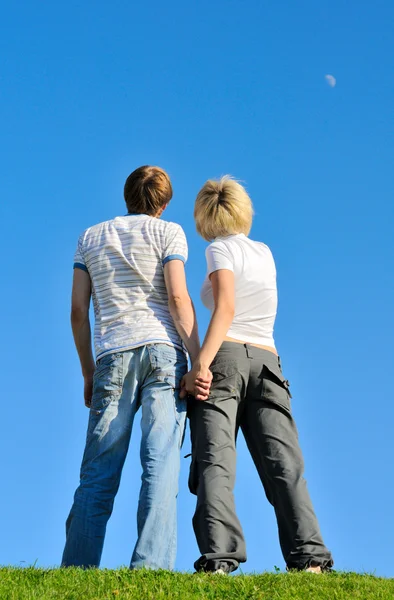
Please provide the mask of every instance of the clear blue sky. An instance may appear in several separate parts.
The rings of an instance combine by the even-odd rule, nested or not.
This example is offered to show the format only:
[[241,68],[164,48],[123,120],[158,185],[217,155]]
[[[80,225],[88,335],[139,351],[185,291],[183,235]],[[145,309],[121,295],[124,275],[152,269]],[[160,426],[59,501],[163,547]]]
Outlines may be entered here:
[[[277,262],[280,303],[275,336],[286,374],[292,384],[293,407],[305,456],[307,479],[326,542],[334,554],[337,568],[394,576],[393,461],[393,301],[394,4],[389,0],[272,2],[229,0],[190,2],[94,1],[43,4],[28,0],[5,5],[0,24],[1,247],[3,270],[1,297],[2,336],[0,564],[58,566],[64,542],[64,524],[78,479],[88,415],[82,401],[82,381],[68,322],[73,255],[78,236],[88,226],[125,212],[122,193],[125,177],[135,168],[145,163],[162,165],[172,176],[175,194],[166,216],[184,226],[191,250],[186,272],[203,334],[208,318],[198,294],[205,273],[204,243],[195,232],[191,213],[196,192],[207,178],[230,173],[246,182],[257,212],[251,236],[270,245]],[[259,571],[284,566],[278,545],[275,521],[244,445],[240,439],[236,491],[237,506],[247,540],[249,559],[243,571]],[[128,564],[136,537],[135,517],[139,487],[139,425],[137,420],[121,486],[108,529],[102,567]],[[186,488],[189,459],[182,459],[177,569],[190,570],[198,554],[191,526],[194,500]],[[327,85],[325,74],[336,76],[337,87]],[[191,448],[186,437],[183,455]]]

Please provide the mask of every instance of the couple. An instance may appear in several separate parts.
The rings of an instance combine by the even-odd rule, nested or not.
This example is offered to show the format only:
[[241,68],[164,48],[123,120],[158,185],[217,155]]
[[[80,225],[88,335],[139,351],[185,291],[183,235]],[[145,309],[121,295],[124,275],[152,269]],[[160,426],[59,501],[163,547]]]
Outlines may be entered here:
[[[197,231],[210,243],[206,251],[207,275],[202,288],[202,300],[212,314],[207,333],[201,348],[194,308],[187,290],[184,266],[189,249],[181,226],[159,219],[173,196],[169,176],[159,167],[143,166],[133,172],[126,181],[124,193],[128,214],[94,226],[81,235],[75,257],[71,317],[73,333],[84,379],[84,399],[90,413],[80,481],[66,525],[66,540],[62,566],[99,567],[107,523],[111,514],[129,444],[135,413],[141,407],[141,446],[142,480],[137,517],[138,537],[129,567],[173,569],[176,555],[176,504],[181,448],[188,409],[192,440],[192,460],[188,487],[198,498],[193,524],[201,555],[194,565],[197,571],[229,573],[246,561],[245,540],[235,510],[233,491],[235,474],[237,432],[241,427],[268,499],[275,509],[281,547],[287,568],[317,572],[329,569],[334,561],[324,545],[303,476],[303,460],[290,407],[289,383],[283,375],[272,336],[277,304],[275,263],[268,246],[248,239],[254,209],[245,188],[230,178],[207,182],[197,195],[194,213]],[[95,315],[94,343],[97,362],[93,359],[89,310],[92,295]],[[187,350],[192,368],[187,374]]]

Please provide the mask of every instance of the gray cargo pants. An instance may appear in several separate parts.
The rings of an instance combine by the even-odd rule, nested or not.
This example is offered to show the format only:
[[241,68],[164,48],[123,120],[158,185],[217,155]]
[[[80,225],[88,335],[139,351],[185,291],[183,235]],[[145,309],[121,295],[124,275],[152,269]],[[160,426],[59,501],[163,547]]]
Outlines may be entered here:
[[303,475],[304,466],[296,426],[291,414],[289,385],[282,373],[279,359],[274,353],[245,344],[224,341],[211,366],[213,381],[209,400],[203,402],[192,399],[188,402],[192,442],[192,461],[189,479],[189,490],[197,496],[197,507],[192,521],[201,556],[194,565],[197,570],[211,571],[220,568],[231,571],[236,569],[240,563],[246,561],[246,550],[242,528],[236,515],[233,492],[236,463],[236,437],[240,426],[262,482],[267,498],[274,508],[278,525],[280,545],[287,567],[291,569],[304,569],[312,564],[330,568],[333,564],[332,556],[324,544]]

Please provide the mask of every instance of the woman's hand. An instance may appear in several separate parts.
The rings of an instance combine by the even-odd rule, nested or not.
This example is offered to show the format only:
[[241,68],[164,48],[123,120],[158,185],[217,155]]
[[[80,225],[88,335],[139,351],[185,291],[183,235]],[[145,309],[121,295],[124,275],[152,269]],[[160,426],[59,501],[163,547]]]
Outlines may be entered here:
[[183,398],[188,394],[193,395],[197,401],[204,401],[208,399],[212,380],[212,374],[209,368],[202,367],[201,365],[194,365],[192,369],[184,376],[181,382],[181,388],[180,397]]

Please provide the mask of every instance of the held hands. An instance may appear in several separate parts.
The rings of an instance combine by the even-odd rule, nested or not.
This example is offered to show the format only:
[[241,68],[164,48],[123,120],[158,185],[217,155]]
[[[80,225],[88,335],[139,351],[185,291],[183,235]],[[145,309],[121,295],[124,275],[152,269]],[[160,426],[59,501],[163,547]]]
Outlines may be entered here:
[[212,380],[212,374],[209,369],[197,364],[182,378],[181,385],[180,397],[183,398],[189,394],[194,396],[197,401],[204,401],[208,399]]

